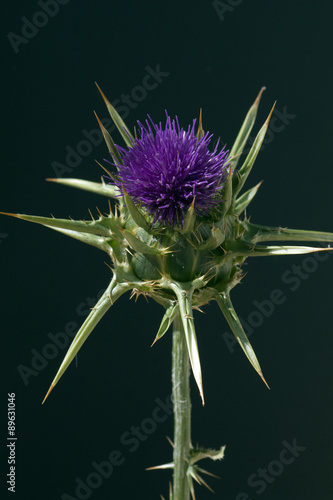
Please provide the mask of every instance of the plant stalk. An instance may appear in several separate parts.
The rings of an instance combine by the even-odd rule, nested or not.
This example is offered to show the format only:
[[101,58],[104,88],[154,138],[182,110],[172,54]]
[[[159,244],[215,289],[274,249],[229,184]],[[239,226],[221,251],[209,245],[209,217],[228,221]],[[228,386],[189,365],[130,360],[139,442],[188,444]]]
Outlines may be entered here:
[[187,478],[188,460],[191,444],[191,409],[189,380],[190,370],[189,358],[185,335],[181,318],[178,313],[173,322],[172,370],[172,389],[173,401],[174,423],[174,445],[173,458],[174,464],[173,487],[173,500],[190,500],[190,492]]

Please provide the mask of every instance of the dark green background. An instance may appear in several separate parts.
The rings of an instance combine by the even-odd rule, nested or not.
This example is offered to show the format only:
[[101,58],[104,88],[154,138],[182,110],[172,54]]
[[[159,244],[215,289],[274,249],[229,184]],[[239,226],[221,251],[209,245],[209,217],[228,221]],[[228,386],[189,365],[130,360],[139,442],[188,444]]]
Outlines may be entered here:
[[[93,81],[97,80],[111,100],[141,84],[148,65],[170,74],[126,118],[130,128],[149,113],[156,121],[163,120],[165,108],[187,126],[203,107],[205,126],[230,147],[246,112],[262,85],[266,85],[256,125],[257,132],[276,99],[278,108],[296,116],[267,142],[257,161],[249,186],[265,180],[249,212],[256,223],[333,231],[332,198],[332,2],[239,1],[220,19],[211,1],[136,2],[71,0],[16,53],[6,35],[11,32],[21,35],[24,15],[30,20],[41,9],[36,1],[4,2],[2,82],[2,143],[0,206],[2,211],[81,218],[88,217],[88,208],[106,210],[108,200],[43,181],[54,174],[52,162],[64,163],[67,145],[75,149],[83,138],[82,131],[96,128],[93,108],[102,117],[108,116]],[[163,310],[140,297],[137,303],[124,296],[106,316],[79,354],[77,369],[72,365],[44,406],[40,404],[62,358],[64,349],[25,385],[17,370],[18,365],[31,366],[31,348],[41,352],[50,339],[46,335],[63,331],[69,321],[80,323],[85,318],[76,311],[77,307],[105,287],[111,275],[102,253],[42,227],[3,217],[0,221],[2,395],[1,409],[2,486],[5,492],[6,454],[6,392],[16,392],[17,416],[17,499],[60,500],[63,493],[74,496],[76,476],[84,480],[93,470],[91,463],[105,461],[112,450],[120,449],[126,461],[88,498],[97,499],[155,499],[168,496],[169,471],[146,472],[144,468],[171,460],[171,448],[164,436],[172,436],[171,416],[132,453],[119,441],[122,434],[151,416],[158,398],[163,401],[170,395],[170,333],[150,350]],[[197,499],[242,500],[241,491],[253,500],[332,499],[332,295],[333,257],[328,258],[293,291],[281,278],[294,265],[309,265],[304,256],[248,260],[244,282],[232,293],[236,309],[244,320],[256,309],[252,302],[268,300],[273,289],[280,289],[286,298],[250,337],[272,390],[268,391],[238,348],[231,355],[222,336],[229,328],[214,304],[205,308],[205,315],[196,314],[206,400],[205,408],[201,407],[197,389],[193,383],[193,442],[212,447],[227,444],[224,462],[201,464],[221,477],[207,479],[216,492],[214,496],[203,488],[197,489]],[[249,476],[279,458],[283,441],[294,441],[306,448],[262,493],[246,484]],[[107,149],[102,143],[68,175],[98,181],[102,172],[93,159],[103,160]]]

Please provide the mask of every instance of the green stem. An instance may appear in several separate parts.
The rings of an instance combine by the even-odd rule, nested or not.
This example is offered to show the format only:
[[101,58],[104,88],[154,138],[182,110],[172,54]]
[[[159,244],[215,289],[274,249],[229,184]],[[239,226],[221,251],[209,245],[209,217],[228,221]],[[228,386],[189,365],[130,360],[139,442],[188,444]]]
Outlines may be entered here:
[[178,313],[173,322],[172,372],[172,389],[173,401],[174,423],[174,450],[173,457],[174,465],[173,488],[173,500],[190,500],[190,492],[187,477],[188,460],[191,443],[191,405],[190,398],[189,377],[190,369],[188,352],[185,335],[181,318]]

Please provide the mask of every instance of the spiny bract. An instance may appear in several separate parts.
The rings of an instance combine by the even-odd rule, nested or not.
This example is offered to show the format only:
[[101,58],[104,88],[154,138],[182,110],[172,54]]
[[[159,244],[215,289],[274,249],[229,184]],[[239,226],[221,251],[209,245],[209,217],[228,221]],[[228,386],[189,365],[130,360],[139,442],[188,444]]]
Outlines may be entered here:
[[259,363],[231,302],[230,291],[242,279],[241,267],[247,257],[300,254],[327,249],[302,246],[268,245],[261,243],[271,241],[333,241],[333,234],[263,226],[251,223],[243,213],[258,191],[259,184],[239,195],[262,145],[273,109],[257,135],[241,167],[237,167],[255,120],[263,88],[246,116],[235,142],[228,155],[225,150],[209,152],[208,147],[211,136],[205,135],[200,117],[196,135],[193,126],[186,132],[167,116],[166,129],[148,122],[146,127],[140,126],[140,139],[133,137],[120,116],[100,90],[111,116],[128,149],[118,148],[96,115],[114,165],[118,167],[118,173],[111,174],[114,184],[97,183],[76,179],[48,179],[55,182],[100,194],[116,200],[115,209],[106,215],[99,212],[99,217],[90,221],[81,221],[12,214],[7,214],[29,221],[38,223],[105,251],[112,260],[113,277],[104,294],[92,310],[75,337],[46,395],[52,390],[98,322],[121,295],[128,291],[135,294],[144,293],[163,306],[165,311],[154,342],[165,334],[176,316],[181,315],[192,369],[203,402],[202,377],[192,309],[198,309],[212,300],[216,301],[250,363],[264,380]]

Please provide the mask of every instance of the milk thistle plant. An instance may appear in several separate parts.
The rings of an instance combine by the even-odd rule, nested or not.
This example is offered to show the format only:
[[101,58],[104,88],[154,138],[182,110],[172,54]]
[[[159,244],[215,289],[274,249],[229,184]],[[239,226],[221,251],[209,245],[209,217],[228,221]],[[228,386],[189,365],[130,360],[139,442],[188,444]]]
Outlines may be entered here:
[[333,233],[264,226],[252,223],[247,217],[245,211],[258,191],[260,183],[240,194],[262,145],[274,106],[239,168],[243,151],[254,124],[263,88],[248,112],[232,148],[228,150],[217,142],[215,148],[211,147],[212,135],[204,132],[201,115],[186,130],[180,126],[177,117],[172,118],[166,113],[166,124],[155,124],[149,116],[144,124],[138,122],[138,131],[133,134],[99,88],[113,121],[124,140],[124,147],[116,145],[110,135],[96,115],[110,155],[108,163],[103,168],[108,170],[101,183],[77,179],[48,179],[54,182],[100,194],[114,200],[113,209],[109,200],[109,211],[89,220],[60,219],[17,214],[6,214],[25,220],[41,224],[106,252],[111,259],[112,277],[111,282],[78,331],[46,395],[46,399],[97,324],[120,296],[129,291],[134,295],[143,295],[150,297],[164,308],[164,313],[153,344],[172,329],[172,386],[174,421],[173,460],[154,469],[173,469],[173,484],[170,488],[170,500],[188,500],[195,497],[193,480],[208,487],[202,476],[206,471],[197,465],[200,460],[206,458],[217,460],[223,458],[224,446],[216,450],[194,447],[191,441],[191,407],[189,385],[190,367],[204,405],[204,395],[201,366],[192,310],[199,310],[211,301],[216,301],[223,315],[249,361],[266,384],[260,365],[231,301],[230,292],[242,280],[242,264],[249,257],[301,254],[326,250],[330,248],[287,245],[278,243],[289,241],[333,241]]

